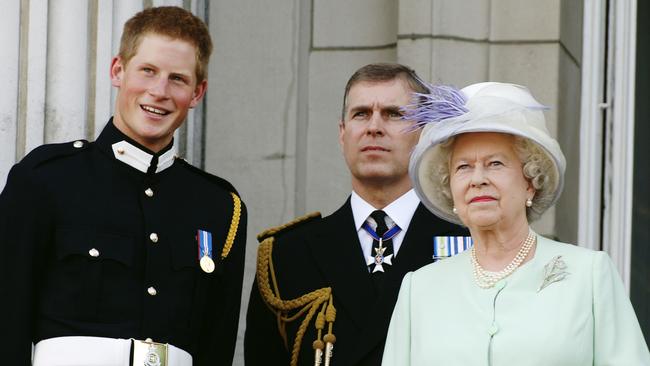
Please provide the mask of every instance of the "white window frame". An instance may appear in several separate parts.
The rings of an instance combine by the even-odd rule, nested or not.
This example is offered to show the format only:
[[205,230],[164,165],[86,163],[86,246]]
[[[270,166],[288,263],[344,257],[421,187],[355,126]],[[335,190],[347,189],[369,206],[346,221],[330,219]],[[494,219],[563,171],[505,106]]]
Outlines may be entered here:
[[[610,1],[607,15],[607,0],[586,0],[584,6],[584,17],[581,112],[580,143],[580,187],[578,241],[579,245],[608,252],[620,273],[628,293],[630,284],[634,145],[634,106],[636,46],[636,0],[622,1]],[[603,131],[607,131],[605,142],[603,147]],[[605,46],[608,51],[608,58],[604,58]],[[605,39],[606,25],[610,35]]]

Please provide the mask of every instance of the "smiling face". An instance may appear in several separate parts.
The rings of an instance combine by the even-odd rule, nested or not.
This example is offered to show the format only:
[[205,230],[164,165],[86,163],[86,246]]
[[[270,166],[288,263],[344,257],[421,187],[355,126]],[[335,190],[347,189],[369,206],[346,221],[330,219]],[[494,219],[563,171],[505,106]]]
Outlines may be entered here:
[[394,187],[403,187],[403,191],[410,189],[411,185],[408,175],[409,155],[419,139],[419,132],[406,132],[412,123],[401,119],[402,115],[399,109],[409,103],[412,92],[407,83],[399,78],[393,80],[378,82],[360,81],[351,87],[347,97],[347,106],[345,112],[345,120],[339,124],[339,139],[345,159],[352,176],[352,187],[358,192],[363,186],[373,186],[390,185]]
[[497,133],[466,133],[456,137],[452,149],[450,160],[450,186],[454,204],[458,215],[463,223],[471,229],[507,228],[516,225],[527,224],[525,201],[534,196],[534,190],[529,181],[525,179],[522,169],[522,164],[515,151],[514,144],[515,139],[512,135]]
[[190,108],[196,106],[204,94],[207,87],[207,80],[198,82],[196,76],[196,48],[188,42],[154,34],[143,35],[136,54],[125,65],[119,56],[113,59],[111,67],[111,82],[118,90],[113,122],[118,129],[134,140],[156,153],[170,143],[174,132],[184,121]]

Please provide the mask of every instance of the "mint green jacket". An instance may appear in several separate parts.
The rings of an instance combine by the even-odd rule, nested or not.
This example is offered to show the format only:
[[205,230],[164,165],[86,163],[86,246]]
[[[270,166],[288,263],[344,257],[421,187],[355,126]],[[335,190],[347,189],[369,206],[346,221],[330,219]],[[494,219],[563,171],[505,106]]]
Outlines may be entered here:
[[[650,365],[650,355],[637,319],[619,276],[607,254],[549,240],[539,236],[534,258],[489,289],[481,289],[474,281],[469,251],[424,267],[405,276],[390,325],[382,365],[389,366],[425,365],[430,366],[476,365],[497,366],[588,366],[632,366]],[[538,291],[546,276],[545,265],[558,255],[566,266],[564,279],[551,283]]]

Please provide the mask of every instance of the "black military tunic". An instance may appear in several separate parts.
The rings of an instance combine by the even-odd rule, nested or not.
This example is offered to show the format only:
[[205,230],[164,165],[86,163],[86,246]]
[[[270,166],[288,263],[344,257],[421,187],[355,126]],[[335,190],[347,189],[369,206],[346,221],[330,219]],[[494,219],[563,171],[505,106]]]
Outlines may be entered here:
[[[234,189],[228,182],[193,167],[181,159],[158,162],[171,146],[156,155],[131,140],[115,128],[111,120],[96,141],[45,145],[37,148],[11,169],[6,186],[0,197],[0,307],[2,316],[0,354],[4,365],[30,365],[31,344],[47,338],[66,336],[91,336],[144,339],[173,344],[193,355],[194,365],[231,365],[238,323],[243,272],[247,214],[242,203],[234,241],[231,250],[224,250],[224,243],[236,216]],[[121,140],[139,147],[143,156],[154,155],[146,173],[116,159],[118,153],[113,145]],[[199,267],[198,230],[212,233],[215,272],[206,273]]]

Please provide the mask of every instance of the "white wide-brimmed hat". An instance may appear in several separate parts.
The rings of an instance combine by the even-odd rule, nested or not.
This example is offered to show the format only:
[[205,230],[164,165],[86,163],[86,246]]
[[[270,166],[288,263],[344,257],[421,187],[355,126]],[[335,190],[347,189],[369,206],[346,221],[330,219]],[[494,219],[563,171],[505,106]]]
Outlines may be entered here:
[[452,212],[453,202],[442,188],[443,183],[439,175],[440,165],[450,163],[446,161],[441,161],[440,144],[457,135],[472,132],[493,132],[509,134],[525,138],[538,145],[553,164],[552,171],[546,172],[548,180],[543,189],[548,190],[544,196],[551,198],[540,202],[536,202],[534,207],[537,214],[541,214],[556,202],[563,188],[564,174],[566,164],[564,156],[556,140],[551,137],[545,123],[543,111],[546,107],[537,101],[526,87],[514,84],[491,82],[484,82],[465,87],[459,91],[450,87],[429,85],[429,94],[415,94],[417,102],[405,110],[405,118],[414,121],[423,128],[419,141],[410,158],[409,173],[416,191],[423,204],[436,215],[448,221],[461,224],[459,217]]

